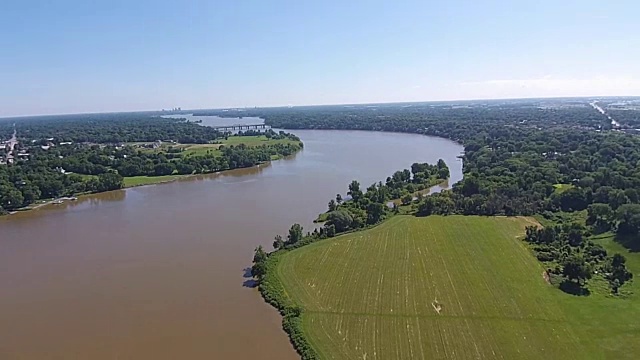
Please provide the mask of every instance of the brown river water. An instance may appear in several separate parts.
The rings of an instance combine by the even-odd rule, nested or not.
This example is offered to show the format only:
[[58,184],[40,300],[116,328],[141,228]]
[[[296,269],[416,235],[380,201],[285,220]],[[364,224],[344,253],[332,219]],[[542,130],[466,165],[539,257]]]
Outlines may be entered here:
[[195,177],[176,182],[100,194],[61,205],[55,205],[0,218],[0,359],[111,359],[298,359],[282,328],[280,315],[264,302],[245,274],[255,246],[262,245],[270,249],[275,234],[285,234],[292,223],[299,222],[308,230],[318,213],[325,211],[328,201],[339,192],[344,195],[351,180],[358,179],[364,188],[415,162],[435,162],[442,157],[452,170],[452,183],[462,179],[462,164],[456,157],[464,150],[459,144],[443,139],[409,134],[339,131],[293,131],[304,141],[305,149],[294,157],[258,167],[215,175]]

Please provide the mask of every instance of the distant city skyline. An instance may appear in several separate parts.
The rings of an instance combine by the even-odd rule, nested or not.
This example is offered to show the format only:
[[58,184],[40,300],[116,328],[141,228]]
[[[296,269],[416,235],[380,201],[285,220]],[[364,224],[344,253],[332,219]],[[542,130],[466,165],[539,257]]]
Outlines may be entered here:
[[564,99],[581,99],[585,100],[600,99],[613,99],[617,98],[624,99],[629,99],[635,101],[640,101],[640,95],[633,95],[629,96],[623,95],[604,95],[600,96],[562,96],[540,97],[524,97],[502,98],[480,99],[464,99],[442,100],[410,101],[380,102],[346,103],[318,104],[284,105],[248,106],[210,107],[185,108],[179,107],[168,107],[159,109],[118,110],[54,113],[15,115],[0,115],[0,119],[7,119],[46,116],[74,115],[93,114],[126,113],[133,113],[164,112],[168,113],[175,112],[183,112],[206,110],[232,110],[253,109],[297,107],[332,106],[353,106],[380,105],[438,103],[459,103],[472,102],[515,101],[526,101]]
[[97,1],[62,0],[57,2],[12,2],[3,6],[3,21],[0,26],[0,46],[4,50],[0,62],[0,117],[53,114],[141,111],[180,108],[187,109],[470,100],[557,97],[640,96],[640,36],[640,23],[636,18],[640,4],[631,0],[611,1],[578,0],[505,3],[501,1],[453,1],[438,3],[415,0],[392,2],[378,0],[341,2],[336,0],[310,3],[280,0],[232,2],[171,1]]

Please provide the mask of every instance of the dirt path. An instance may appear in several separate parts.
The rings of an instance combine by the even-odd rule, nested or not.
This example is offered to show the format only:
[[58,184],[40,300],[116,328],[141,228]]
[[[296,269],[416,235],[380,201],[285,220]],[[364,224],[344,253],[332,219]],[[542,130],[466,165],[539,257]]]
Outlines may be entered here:
[[531,217],[521,216],[517,216],[516,218],[524,221],[530,225],[535,226],[539,228],[541,228],[543,227],[538,221]]

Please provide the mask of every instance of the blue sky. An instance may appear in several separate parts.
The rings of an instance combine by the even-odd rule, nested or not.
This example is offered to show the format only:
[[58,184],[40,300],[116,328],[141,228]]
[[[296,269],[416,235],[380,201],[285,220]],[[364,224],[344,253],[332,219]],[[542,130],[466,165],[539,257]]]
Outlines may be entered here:
[[0,116],[87,112],[147,110],[175,107],[198,108],[410,101],[553,96],[640,95],[640,4],[636,1],[547,0],[527,1],[430,1],[424,0],[374,1],[285,1],[281,0],[187,1],[140,0],[84,1],[69,0],[43,1],[4,0],[0,8]]

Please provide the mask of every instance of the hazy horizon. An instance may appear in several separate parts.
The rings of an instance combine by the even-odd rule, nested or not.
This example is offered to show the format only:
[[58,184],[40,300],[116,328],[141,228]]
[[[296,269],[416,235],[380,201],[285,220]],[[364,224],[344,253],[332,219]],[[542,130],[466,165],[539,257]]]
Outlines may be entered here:
[[442,3],[408,0],[398,4],[379,0],[343,2],[329,0],[318,3],[303,3],[285,0],[233,2],[167,1],[97,1],[64,0],[57,2],[13,2],[4,7],[0,31],[11,36],[0,37],[0,46],[6,50],[0,60],[0,117],[84,113],[150,111],[176,107],[193,109],[479,100],[566,97],[640,96],[640,70],[635,61],[640,58],[640,23],[635,19],[640,3],[628,0],[609,2],[591,0],[541,1],[532,4],[458,0]]
[[[640,100],[640,95],[632,95],[630,96],[622,95],[602,96],[566,96],[544,97],[528,97],[524,98],[520,97],[508,98],[476,99],[431,100],[419,101],[376,102],[350,103],[317,104],[284,105],[262,106],[240,106],[218,107],[182,108],[178,111],[183,112],[210,110],[253,109],[283,108],[337,106],[349,106],[411,104],[448,103],[479,102],[506,101],[532,101],[539,100],[582,99],[606,99],[619,98]],[[150,109],[101,111],[91,112],[61,113],[50,113],[0,116],[0,119],[7,119],[37,117],[75,115],[100,114],[135,113],[164,112],[175,112],[174,108],[168,107],[157,109]]]

